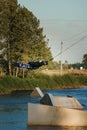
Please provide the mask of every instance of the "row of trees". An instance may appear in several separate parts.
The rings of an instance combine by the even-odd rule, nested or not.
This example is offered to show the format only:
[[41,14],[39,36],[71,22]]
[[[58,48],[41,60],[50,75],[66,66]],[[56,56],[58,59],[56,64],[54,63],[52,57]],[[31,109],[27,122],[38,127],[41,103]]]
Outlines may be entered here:
[[82,64],[83,62],[83,65],[87,67],[87,54],[84,54]]
[[[79,69],[84,68],[82,69],[87,69],[87,54],[84,54],[83,57],[82,62],[80,64],[79,62],[71,64],[67,62],[69,61],[65,60],[64,64],[63,62],[62,65],[63,70],[72,69],[72,68],[75,69]],[[56,62],[56,61],[49,65],[50,70],[51,69],[55,69],[60,70],[61,68],[61,60],[58,62]]]
[[81,69],[87,69],[87,54],[85,54],[84,53],[83,58],[81,63],[77,63],[71,64],[70,63],[69,68],[79,69],[83,68]]
[[45,60],[51,59],[52,57],[52,55],[46,39],[46,36],[43,35],[43,28],[40,27],[40,22],[33,14],[33,13],[26,8],[19,5],[18,4],[17,0],[0,0],[0,64],[1,68],[4,68],[7,74],[12,75],[13,71],[12,62],[16,61],[21,61],[23,62],[27,60],[28,61]]
[[[0,69],[3,69],[0,71],[4,71],[8,74],[11,75],[16,71],[15,73],[17,73],[17,68],[15,71],[15,69],[12,65],[12,64],[15,60],[15,62],[22,61],[20,62],[32,61],[43,60],[47,60],[52,59],[52,55],[49,46],[48,48],[48,43],[44,34],[43,36],[43,28],[40,27],[40,22],[33,14],[33,13],[26,8],[19,5],[18,4],[17,0],[0,0]],[[84,64],[86,67],[87,65],[87,54],[84,54],[82,64]],[[59,64],[55,62],[48,67],[53,68],[55,68],[59,66],[60,68],[60,62]],[[68,63],[65,63],[65,68],[68,68]]]

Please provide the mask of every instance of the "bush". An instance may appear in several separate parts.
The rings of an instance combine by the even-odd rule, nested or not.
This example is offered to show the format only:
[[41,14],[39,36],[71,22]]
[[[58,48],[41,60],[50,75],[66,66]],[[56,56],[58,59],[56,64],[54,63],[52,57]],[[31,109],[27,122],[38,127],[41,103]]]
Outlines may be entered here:
[[87,76],[83,76],[79,75],[81,76],[78,75],[78,76],[70,74],[68,74],[61,76],[53,75],[55,76],[50,76],[43,74],[38,74],[36,75],[32,76],[34,77],[25,78],[23,79],[14,77],[6,76],[2,78],[0,78],[0,94],[5,94],[10,93],[15,90],[32,90],[36,87],[38,86],[39,87],[42,89],[57,89],[72,88],[76,88],[87,85]]

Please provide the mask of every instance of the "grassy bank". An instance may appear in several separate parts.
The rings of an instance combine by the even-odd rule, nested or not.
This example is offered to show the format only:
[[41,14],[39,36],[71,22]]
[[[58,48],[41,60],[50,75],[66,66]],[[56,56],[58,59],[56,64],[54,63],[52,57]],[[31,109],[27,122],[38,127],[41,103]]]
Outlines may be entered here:
[[7,94],[13,92],[11,91],[20,90],[32,90],[36,87],[38,86],[42,89],[58,89],[73,88],[77,88],[85,86],[87,86],[87,76],[83,75],[85,76],[81,75],[77,75],[67,74],[62,76],[58,76],[56,75],[50,76],[42,74],[39,74],[33,77],[29,78],[27,78],[23,79],[14,77],[6,76],[2,78],[0,78],[0,95],[3,94]]

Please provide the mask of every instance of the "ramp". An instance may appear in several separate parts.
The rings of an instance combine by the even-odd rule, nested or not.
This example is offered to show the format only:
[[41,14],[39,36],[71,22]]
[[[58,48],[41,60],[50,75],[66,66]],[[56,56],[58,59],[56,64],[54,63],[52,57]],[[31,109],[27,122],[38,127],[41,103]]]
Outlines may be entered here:
[[56,102],[56,106],[69,108],[80,109],[84,108],[83,107],[76,98],[72,97],[63,96],[65,97],[61,96],[61,97],[54,96],[54,101]]
[[41,104],[47,105],[56,106],[56,103],[52,94],[48,93],[47,94],[46,93],[40,101],[40,105]]
[[44,95],[42,91],[41,91],[39,87],[36,87],[30,95],[32,97],[41,97],[41,99]]
[[82,109],[83,107],[76,98],[75,98],[71,96],[52,96],[52,94],[48,94],[50,93],[46,94],[45,94],[40,101],[40,104],[48,105],[53,106],[63,107],[70,108],[78,109]]

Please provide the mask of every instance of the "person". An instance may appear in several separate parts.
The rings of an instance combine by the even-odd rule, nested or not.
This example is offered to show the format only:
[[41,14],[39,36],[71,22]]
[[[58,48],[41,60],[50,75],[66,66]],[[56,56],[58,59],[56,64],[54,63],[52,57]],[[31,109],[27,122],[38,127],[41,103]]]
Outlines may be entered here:
[[21,68],[30,69],[37,69],[42,66],[44,65],[48,65],[48,61],[35,61],[37,62],[31,61],[33,62],[23,63],[19,62],[15,62],[14,61],[13,66]]

